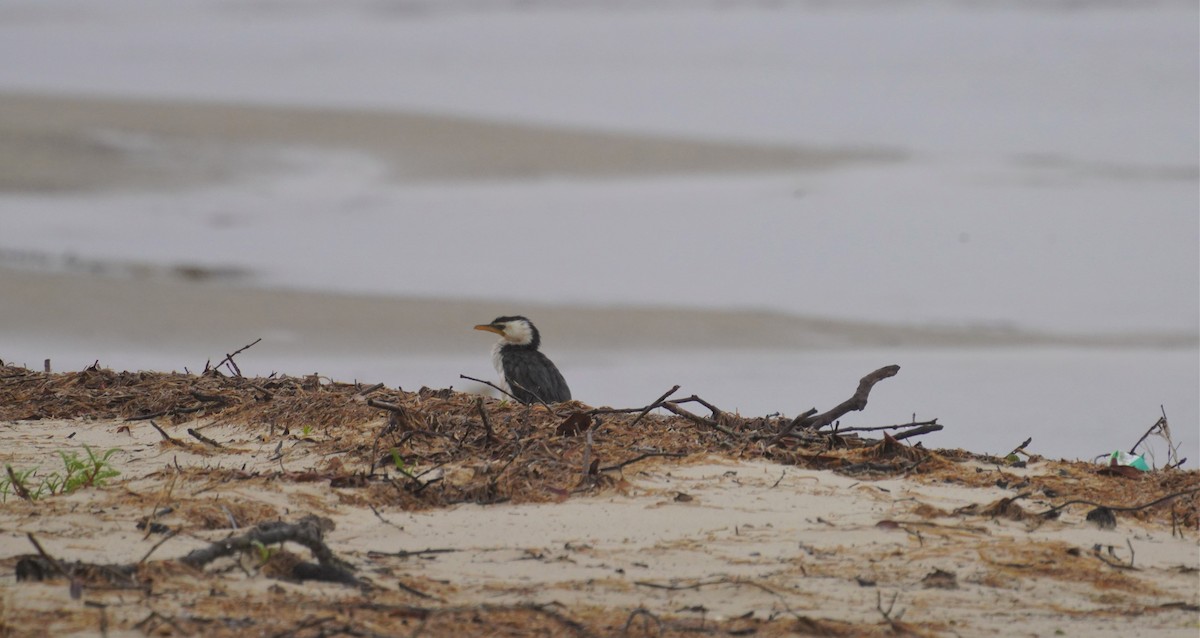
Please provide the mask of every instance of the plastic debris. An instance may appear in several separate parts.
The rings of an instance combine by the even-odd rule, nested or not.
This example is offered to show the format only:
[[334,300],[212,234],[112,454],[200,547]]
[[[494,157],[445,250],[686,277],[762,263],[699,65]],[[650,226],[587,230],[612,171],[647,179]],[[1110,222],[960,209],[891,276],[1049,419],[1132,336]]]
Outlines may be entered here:
[[1126,466],[1135,468],[1142,471],[1148,471],[1151,470],[1142,456],[1130,454],[1122,451],[1114,451],[1110,456],[1110,466]]

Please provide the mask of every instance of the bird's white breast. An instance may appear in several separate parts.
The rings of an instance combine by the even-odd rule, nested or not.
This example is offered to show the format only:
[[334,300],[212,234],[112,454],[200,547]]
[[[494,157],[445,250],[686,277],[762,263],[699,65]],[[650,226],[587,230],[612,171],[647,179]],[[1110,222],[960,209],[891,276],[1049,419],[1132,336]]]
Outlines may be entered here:
[[503,340],[496,342],[492,350],[492,359],[493,365],[499,374],[500,386],[511,393],[511,388],[505,376],[501,350],[505,343]]

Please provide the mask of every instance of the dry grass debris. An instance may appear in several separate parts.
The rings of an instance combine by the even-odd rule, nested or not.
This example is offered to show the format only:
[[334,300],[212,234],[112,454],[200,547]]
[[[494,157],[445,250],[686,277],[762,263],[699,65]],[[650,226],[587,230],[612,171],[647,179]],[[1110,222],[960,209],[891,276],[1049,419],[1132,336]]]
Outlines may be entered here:
[[[138,511],[138,533],[168,535],[184,530],[198,539],[226,529],[242,551],[259,537],[330,514],[338,507],[370,508],[382,524],[395,525],[379,512],[420,511],[460,504],[560,503],[578,496],[631,491],[627,476],[668,463],[681,465],[717,457],[834,472],[861,482],[905,478],[927,484],[1002,488],[1012,496],[953,511],[916,501],[907,520],[882,520],[877,527],[898,529],[931,561],[963,538],[988,539],[985,523],[1000,520],[1032,528],[1062,513],[1018,502],[1069,503],[1077,521],[1089,507],[1108,506],[1116,515],[1194,535],[1198,530],[1200,473],[1175,469],[1128,476],[1100,472],[1097,465],[1029,458],[1036,472],[960,450],[935,450],[885,433],[878,441],[845,432],[797,428],[793,419],[730,414],[696,396],[669,401],[670,391],[646,406],[598,409],[576,401],[551,406],[527,405],[444,389],[409,391],[308,377],[248,378],[211,369],[201,374],[117,372],[94,366],[81,371],[54,374],[0,365],[0,419],[17,431],[43,420],[71,420],[72,426],[141,429],[156,448],[175,461],[108,488],[104,507]],[[280,547],[215,568],[207,563],[225,555],[216,543],[199,560],[158,560],[152,548],[142,560],[90,563],[33,552],[0,560],[0,567],[31,580],[52,583],[69,599],[79,590],[121,592],[116,598],[96,596],[53,625],[59,633],[114,627],[152,635],[413,636],[939,635],[949,628],[934,621],[902,620],[895,598],[871,620],[834,620],[819,610],[782,607],[770,614],[707,618],[704,608],[664,611],[625,607],[502,602],[464,605],[455,602],[456,584],[392,570],[405,560],[419,561],[421,552],[367,554],[368,574],[341,572],[340,561],[312,530],[305,542],[322,565]],[[917,587],[954,592],[962,585],[1003,588],[1027,578],[1086,584],[1124,604],[1144,587],[1121,560],[1050,542],[988,543],[979,556],[985,571],[962,578],[939,568],[913,566]],[[0,636],[44,627],[50,609],[1,607]],[[8,496],[11,515],[32,517],[71,511],[71,505],[21,501]],[[331,500],[296,491],[284,505],[260,496],[301,485],[327,485]],[[813,553],[813,565],[791,564],[804,577],[833,578],[838,568],[818,564],[831,556]],[[757,588],[782,600],[771,584],[728,578],[689,584]],[[270,584],[234,591],[227,579],[238,574]],[[283,443],[317,461],[294,470]],[[704,506],[680,491],[673,500],[681,506]],[[333,564],[338,578],[314,576]],[[256,465],[230,464],[254,455]]]
[[[329,480],[335,486],[364,488],[348,499],[363,503],[418,509],[462,503],[549,502],[597,489],[621,489],[620,472],[669,457],[674,461],[713,453],[737,459],[755,459],[870,478],[904,476],[976,486],[994,485],[1063,500],[1080,499],[1117,507],[1132,507],[1169,494],[1200,488],[1200,473],[1180,470],[1142,473],[1131,477],[1100,474],[1096,465],[1033,458],[1049,470],[1030,476],[1017,476],[1003,460],[952,450],[933,450],[885,436],[881,441],[828,432],[799,432],[772,445],[773,439],[790,426],[787,418],[748,418],[725,412],[696,397],[671,403],[675,414],[642,414],[642,409],[596,409],[574,400],[548,408],[451,391],[423,388],[416,392],[330,381],[316,376],[253,378],[226,375],[214,369],[202,374],[118,372],[94,366],[78,372],[50,374],[7,365],[0,368],[0,421],[35,421],[40,419],[127,420],[132,428],[156,418],[168,423],[203,423],[193,429],[197,435],[213,425],[235,425],[252,437],[294,436],[310,441],[315,452],[330,457],[325,473],[300,475],[281,470],[273,479],[299,481]],[[1149,508],[1122,514],[1196,530],[1200,524],[1200,495],[1193,492]],[[207,446],[191,438],[162,441],[204,454]],[[1015,501],[983,514],[1021,517]],[[688,399],[709,407],[714,414],[705,417],[682,408]],[[257,478],[232,473],[226,480]],[[591,426],[578,427],[582,416]]]

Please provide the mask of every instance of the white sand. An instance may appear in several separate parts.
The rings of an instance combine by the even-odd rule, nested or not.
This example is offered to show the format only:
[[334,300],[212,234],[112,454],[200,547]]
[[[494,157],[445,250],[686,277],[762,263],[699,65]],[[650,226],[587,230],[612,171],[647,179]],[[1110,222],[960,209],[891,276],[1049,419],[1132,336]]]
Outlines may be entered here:
[[[1010,635],[1015,627],[1027,635],[1193,636],[1200,614],[1162,605],[1198,603],[1196,538],[1190,530],[1179,539],[1168,528],[1134,523],[1123,517],[1115,530],[1099,530],[1081,519],[1087,508],[1073,508],[1062,519],[1037,526],[968,515],[923,517],[918,507],[954,508],[987,504],[1015,493],[997,488],[975,489],[895,478],[874,482],[766,463],[695,459],[686,464],[635,464],[626,469],[621,490],[549,504],[464,506],[428,512],[373,511],[345,500],[355,491],[330,489],[326,482],[221,482],[174,484],[165,470],[175,464],[299,472],[328,464],[295,438],[257,439],[227,425],[204,430],[229,447],[216,454],[160,445],[159,435],[143,422],[120,434],[121,422],[48,422],[2,424],[4,463],[47,457],[66,443],[121,448],[112,461],[123,473],[119,483],[107,490],[86,490],[28,505],[11,497],[0,513],[0,558],[31,552],[25,533],[35,533],[51,554],[64,558],[109,562],[138,561],[159,538],[134,530],[134,520],[149,513],[123,504],[123,494],[160,495],[159,502],[266,507],[288,520],[311,511],[331,518],[338,525],[326,541],[380,587],[394,588],[394,578],[456,605],[533,602],[618,609],[645,608],[656,614],[730,618],[751,612],[759,618],[783,613],[851,623],[881,623],[877,595],[906,621],[960,635]],[[0,592],[4,609],[81,604],[67,599],[65,586],[13,585],[8,576]],[[156,551],[154,558],[177,557],[233,530],[184,530]],[[226,575],[226,586],[253,598],[265,589],[264,578]],[[292,596],[338,597],[336,585],[283,585]],[[147,615],[141,604],[109,607],[115,618],[135,621]],[[377,553],[449,548],[456,552],[400,559]],[[948,588],[935,587],[925,579],[941,569]],[[1095,546],[1111,564],[1134,562],[1135,569],[1119,569],[1092,555]],[[1034,512],[1050,503],[1035,496],[1022,504]],[[167,600],[155,603],[160,613],[173,613]],[[178,516],[165,515],[160,521],[178,528]],[[268,460],[281,440],[282,460]],[[167,429],[188,441],[181,427]]]

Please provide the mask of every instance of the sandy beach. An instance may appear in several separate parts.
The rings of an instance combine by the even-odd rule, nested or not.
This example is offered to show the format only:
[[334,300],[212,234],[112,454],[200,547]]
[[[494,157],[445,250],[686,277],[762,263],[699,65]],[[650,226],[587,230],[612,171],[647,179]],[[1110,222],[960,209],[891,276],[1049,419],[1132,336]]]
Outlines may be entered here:
[[[1196,636],[1200,626],[1199,372],[1195,2],[582,2],[471,1],[211,2],[15,0],[0,7],[0,178],[0,636],[518,637],[867,636]],[[541,328],[542,349],[563,371],[576,401],[526,407],[463,375],[492,380],[491,337],[469,328],[503,314],[527,314]],[[1109,468],[1099,460],[1137,446],[1152,469]]]
[[[1193,4],[1021,3],[502,2],[186,3],[19,0],[1,9],[0,125],[0,636],[522,637],[849,636],[1190,636],[1200,631],[1200,508],[1197,297],[1196,10]],[[527,407],[464,375],[492,381],[491,337],[470,328],[506,313],[530,316],[575,400]],[[1101,460],[1134,446],[1152,469],[1110,468]]]
[[[737,442],[753,439],[754,421],[724,421],[736,428],[727,435],[670,415],[647,417],[639,435],[627,429],[635,415],[598,415],[593,438],[554,431],[560,417],[487,400],[495,441],[488,444],[472,396],[443,393],[410,394],[352,386],[278,380],[120,374],[99,370],[50,376],[4,368],[3,462],[19,471],[40,467],[25,483],[33,487],[52,470],[59,452],[116,450],[106,459],[120,474],[100,486],[24,501],[9,488],[0,519],[0,627],[10,636],[55,635],[319,635],[336,629],[364,635],[484,635],[669,636],[711,632],[740,635],[1131,635],[1189,636],[1198,624],[1196,471],[1103,476],[1096,465],[1031,458],[1023,468],[959,451],[884,450],[876,445],[819,451],[807,444],[776,447],[773,462]],[[314,560],[301,544],[248,551],[197,569],[186,558],[216,541],[312,515],[323,519],[323,544],[353,573],[354,585],[296,577],[292,564]],[[110,407],[92,412],[101,418],[22,418],[34,414],[70,414],[105,403],[121,413],[168,406],[157,421],[113,419]],[[1117,512],[1113,528],[1085,520],[1096,504],[1133,508],[1178,491],[1185,494],[1155,509]],[[401,408],[401,429],[385,432],[387,412],[364,405],[367,396]],[[31,538],[77,582],[72,586],[35,552]],[[403,472],[372,458],[393,449],[405,460]],[[200,412],[169,414],[197,396],[211,407]],[[49,571],[42,582],[12,579],[40,566]],[[137,564],[131,578],[93,566]],[[437,437],[447,436],[458,460],[436,460],[450,451]],[[587,410],[587,405],[563,404],[560,415]],[[597,474],[579,473],[590,457],[597,461]]]
[[[589,2],[351,2],[336,5],[116,0],[108,4],[23,2],[1,8],[0,166],[0,637],[45,636],[548,636],[1144,636],[1193,637],[1200,629],[1196,368],[1195,6],[1180,4],[902,2],[893,6],[755,2],[596,4]],[[534,318],[576,401],[526,408],[461,375],[491,379],[490,338],[469,327],[514,312]],[[1169,416],[1175,438],[1150,436],[1147,472],[1096,463]],[[861,405],[851,396],[871,369],[891,370]],[[790,427],[808,409],[834,420],[819,429]]]

